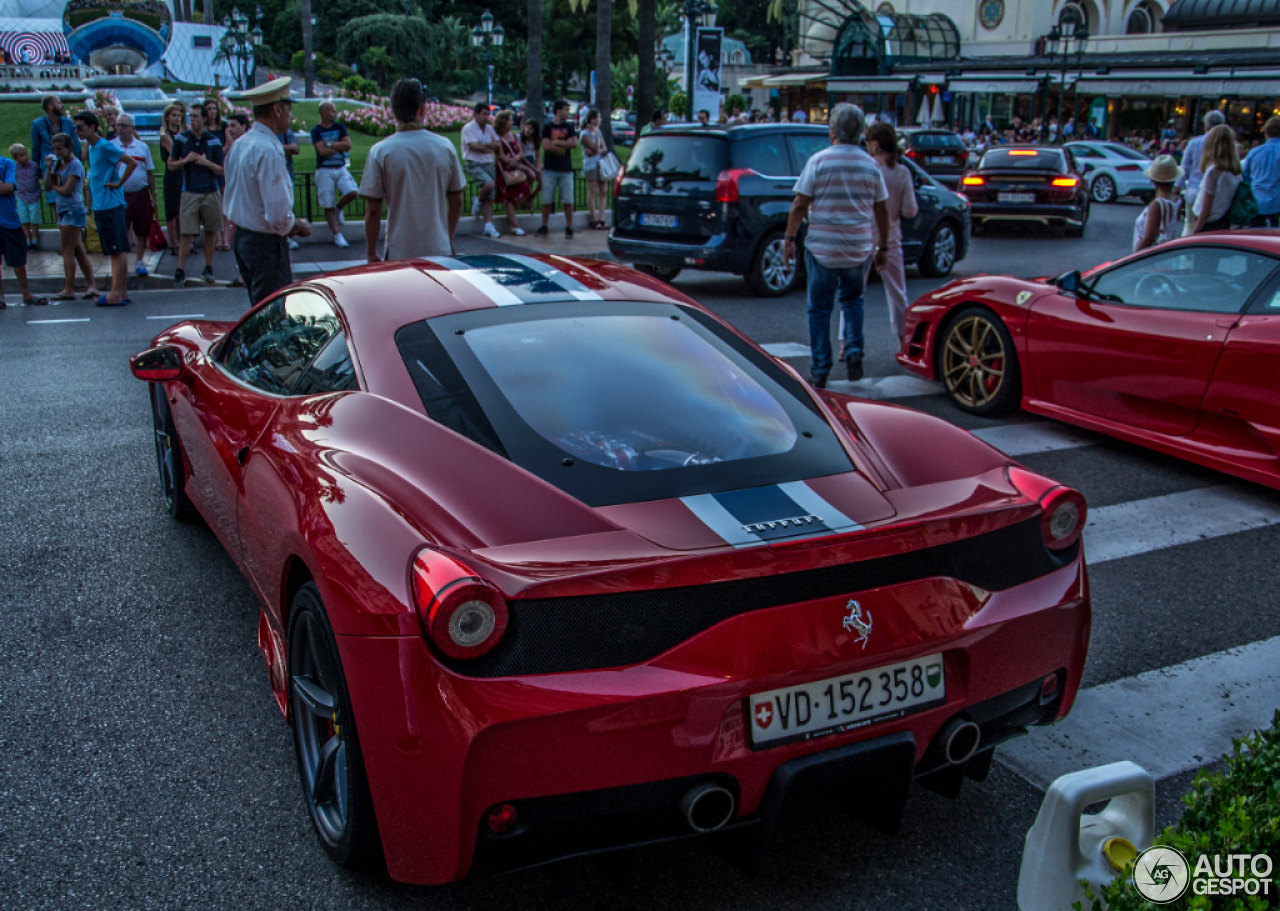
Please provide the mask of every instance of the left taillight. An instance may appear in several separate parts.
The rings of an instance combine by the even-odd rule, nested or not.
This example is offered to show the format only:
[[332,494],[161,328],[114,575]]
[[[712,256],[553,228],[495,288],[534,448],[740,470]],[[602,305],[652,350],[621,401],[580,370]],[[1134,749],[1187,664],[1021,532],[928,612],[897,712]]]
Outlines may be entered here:
[[1087,506],[1083,495],[1077,491],[1019,467],[1010,467],[1009,472],[1010,480],[1023,495],[1039,504],[1042,510],[1041,527],[1045,545],[1052,550],[1060,550],[1070,547],[1080,539],[1087,519]]
[[430,643],[446,656],[461,660],[479,658],[498,646],[507,627],[509,615],[506,600],[494,586],[451,557],[426,547],[414,559],[411,575],[416,609],[424,634]]
[[721,172],[718,176],[715,189],[715,201],[722,203],[738,203],[740,198],[739,183],[741,178],[756,174],[752,169],[730,169]]

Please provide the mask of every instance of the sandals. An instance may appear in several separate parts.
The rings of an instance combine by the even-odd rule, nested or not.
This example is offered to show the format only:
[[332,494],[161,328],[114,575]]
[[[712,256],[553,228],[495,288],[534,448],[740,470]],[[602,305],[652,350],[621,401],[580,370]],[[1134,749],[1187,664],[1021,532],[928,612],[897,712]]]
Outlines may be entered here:
[[49,304],[49,298],[39,297],[41,298],[24,299],[23,304],[27,306],[43,306]]
[[594,230],[607,229],[607,224],[603,220],[590,223],[589,227]]
[[232,250],[232,246],[223,244],[225,245],[217,245],[215,248],[216,251],[228,252]]
[[59,294],[54,296],[49,300],[56,301],[70,301],[79,299],[77,294],[73,293],[68,295],[64,294]]
[[96,299],[101,293],[95,288],[89,288],[82,295],[83,299],[90,300]]

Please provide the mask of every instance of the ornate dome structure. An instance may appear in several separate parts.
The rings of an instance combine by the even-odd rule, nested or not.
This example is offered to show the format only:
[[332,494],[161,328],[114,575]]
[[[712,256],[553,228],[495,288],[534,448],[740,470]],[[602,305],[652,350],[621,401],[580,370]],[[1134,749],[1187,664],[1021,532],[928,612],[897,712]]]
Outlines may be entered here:
[[[173,28],[170,7],[162,0],[69,0],[62,10],[63,30],[72,54],[98,68],[110,71],[123,69],[136,73],[161,60],[167,47]],[[20,0],[20,2],[39,2],[39,0]]]

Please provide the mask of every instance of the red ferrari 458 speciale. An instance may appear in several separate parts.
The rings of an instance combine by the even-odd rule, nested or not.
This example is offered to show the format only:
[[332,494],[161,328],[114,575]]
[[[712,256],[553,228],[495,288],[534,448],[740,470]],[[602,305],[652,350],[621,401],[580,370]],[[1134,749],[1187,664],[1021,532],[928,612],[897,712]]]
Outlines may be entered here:
[[955,405],[973,414],[992,415],[1014,406],[1138,444],[1258,483],[1280,488],[1280,232],[1264,230],[1209,233],[1182,238],[1085,272],[1069,272],[1052,280],[986,276],[958,280],[922,297],[907,309],[905,330],[909,342],[896,358],[902,366],[924,377],[941,380]]
[[173,515],[200,513],[239,565],[263,607],[257,634],[277,703],[292,726],[304,797],[321,844],[337,863],[380,862],[396,880],[431,884],[686,836],[713,838],[748,863],[758,863],[783,801],[805,790],[891,831],[913,780],[954,796],[965,777],[983,779],[999,742],[1067,715],[1078,689],[1089,640],[1090,600],[1080,539],[1086,507],[1079,493],[1029,471],[966,432],[908,409],[813,390],[792,370],[673,288],[619,265],[559,258],[489,255],[380,264],[285,288],[235,323],[187,321],[162,332],[131,366],[150,385],[162,492]]

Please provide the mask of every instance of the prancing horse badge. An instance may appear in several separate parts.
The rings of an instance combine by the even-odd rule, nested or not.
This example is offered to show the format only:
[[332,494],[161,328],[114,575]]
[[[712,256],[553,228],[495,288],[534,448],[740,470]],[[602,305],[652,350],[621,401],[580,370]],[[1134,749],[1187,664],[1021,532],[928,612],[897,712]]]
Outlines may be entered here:
[[843,619],[842,626],[847,631],[854,632],[861,647],[865,649],[872,627],[872,617],[869,611],[864,611],[859,602],[851,599],[845,607],[850,613]]

